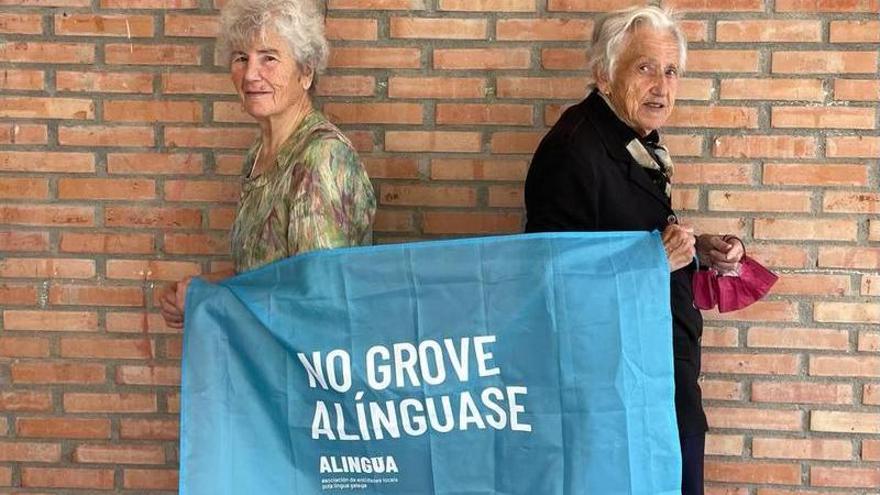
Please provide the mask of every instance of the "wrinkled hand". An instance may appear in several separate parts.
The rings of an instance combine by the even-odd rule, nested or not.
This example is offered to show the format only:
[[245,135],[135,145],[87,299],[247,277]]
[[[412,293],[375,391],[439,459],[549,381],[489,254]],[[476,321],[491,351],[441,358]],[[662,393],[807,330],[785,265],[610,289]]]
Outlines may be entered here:
[[175,282],[167,286],[161,297],[160,301],[161,313],[168,327],[176,329],[183,328],[184,320],[184,313],[186,294],[187,288],[193,277],[189,276],[178,282]]
[[693,228],[677,224],[671,224],[666,227],[661,236],[664,247],[669,263],[671,271],[675,271],[686,266],[691,263],[695,254],[695,240]]
[[727,273],[734,272],[738,269],[738,265],[744,254],[744,247],[742,243],[739,239],[733,238],[726,242],[722,236],[706,234],[699,237],[697,243],[697,251],[702,264],[709,266],[721,273]]

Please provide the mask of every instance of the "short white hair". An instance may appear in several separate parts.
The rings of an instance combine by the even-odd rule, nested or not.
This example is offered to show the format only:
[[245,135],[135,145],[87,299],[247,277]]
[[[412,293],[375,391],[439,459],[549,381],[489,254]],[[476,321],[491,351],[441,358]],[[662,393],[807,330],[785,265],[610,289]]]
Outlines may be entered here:
[[672,12],[655,6],[636,6],[604,14],[596,20],[592,36],[591,46],[588,51],[587,68],[589,82],[588,86],[591,91],[596,85],[596,75],[605,73],[611,80],[619,56],[628,41],[628,36],[639,27],[644,26],[659,30],[666,30],[674,36],[679,48],[679,69],[682,73],[685,69],[687,53],[687,39]]
[[329,56],[329,46],[324,33],[324,17],[322,11],[314,0],[230,0],[222,9],[220,17],[220,31],[217,48],[222,58],[229,62],[232,52],[245,47],[257,37],[266,35],[266,29],[274,29],[287,43],[300,67],[316,74],[326,67]]

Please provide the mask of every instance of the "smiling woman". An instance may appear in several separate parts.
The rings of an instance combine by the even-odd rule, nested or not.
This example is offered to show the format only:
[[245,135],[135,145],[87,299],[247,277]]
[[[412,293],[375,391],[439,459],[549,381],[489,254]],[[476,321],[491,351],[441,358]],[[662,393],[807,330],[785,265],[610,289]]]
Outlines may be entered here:
[[[313,107],[310,95],[317,73],[325,67],[330,49],[324,36],[323,16],[312,0],[232,0],[223,7],[218,49],[229,62],[230,74],[244,110],[258,122],[261,133],[247,154],[243,166],[242,190],[231,237],[234,271],[215,272],[202,277],[213,282],[291,256],[314,250],[370,244],[371,225],[375,210],[375,199],[371,183],[354,148],[342,132]],[[162,312],[168,326],[179,328],[183,326],[186,291],[190,278],[168,286],[161,300]]]

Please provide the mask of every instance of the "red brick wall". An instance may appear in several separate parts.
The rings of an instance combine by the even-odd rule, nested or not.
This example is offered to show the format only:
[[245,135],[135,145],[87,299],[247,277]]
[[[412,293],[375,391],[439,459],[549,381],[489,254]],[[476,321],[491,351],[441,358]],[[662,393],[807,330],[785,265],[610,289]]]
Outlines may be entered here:
[[[234,98],[224,69],[213,65],[212,37],[216,30],[216,11],[210,0],[0,0],[0,195],[0,488],[2,493],[73,489],[175,490],[180,334],[165,328],[151,307],[163,282],[227,265],[227,232],[233,213],[241,152],[255,134]],[[705,333],[705,398],[713,430],[709,438],[707,474],[713,495],[861,494],[880,490],[880,225],[878,101],[879,0],[675,0],[691,41],[689,72],[666,137],[678,159],[676,204],[700,229],[734,233],[749,241],[749,250],[783,274],[772,296],[747,311],[710,320]],[[519,231],[522,221],[522,182],[532,150],[562,109],[584,95],[584,46],[596,12],[631,3],[616,0],[329,0],[328,32],[334,46],[330,72],[319,80],[320,105],[355,141],[374,179],[380,203],[375,235],[380,242]]]

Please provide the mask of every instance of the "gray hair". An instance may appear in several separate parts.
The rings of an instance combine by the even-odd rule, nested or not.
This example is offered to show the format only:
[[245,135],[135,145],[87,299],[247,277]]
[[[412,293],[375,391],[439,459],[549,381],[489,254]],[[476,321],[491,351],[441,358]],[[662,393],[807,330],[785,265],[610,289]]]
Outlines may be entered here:
[[597,19],[594,27],[591,44],[588,54],[587,66],[589,82],[588,87],[591,91],[596,85],[596,74],[606,73],[611,80],[619,56],[626,44],[627,38],[637,27],[646,26],[660,30],[667,30],[675,37],[679,47],[679,70],[683,72],[685,68],[687,53],[687,39],[672,12],[653,6],[636,6],[605,14]]
[[321,10],[314,0],[230,0],[222,9],[220,19],[220,33],[218,37],[217,48],[221,58],[228,62],[232,52],[248,45],[256,36],[264,36],[266,28],[273,28],[288,44],[300,68],[309,70],[315,75],[326,67],[329,54],[329,45],[324,34],[324,18]]

